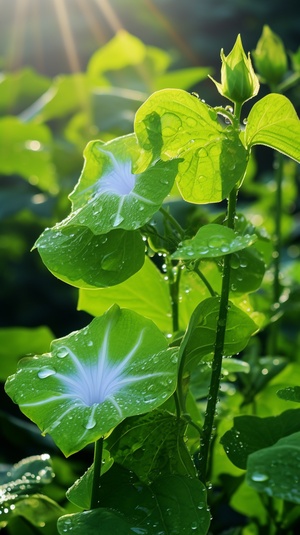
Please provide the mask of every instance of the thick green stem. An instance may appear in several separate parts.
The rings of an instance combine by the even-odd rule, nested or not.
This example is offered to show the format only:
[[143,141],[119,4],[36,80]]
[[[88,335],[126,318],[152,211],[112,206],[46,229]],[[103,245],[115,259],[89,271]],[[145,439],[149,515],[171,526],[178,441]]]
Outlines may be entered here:
[[100,504],[99,503],[99,491],[100,487],[101,469],[102,464],[103,442],[103,436],[95,443],[94,448],[94,469],[92,489],[91,502],[91,509],[98,508]]
[[[213,433],[213,427],[219,392],[222,366],[222,361],[224,350],[224,344],[226,328],[228,307],[230,284],[230,255],[225,255],[224,260],[222,278],[222,287],[221,292],[219,314],[217,324],[215,347],[212,368],[211,380],[210,385],[204,422],[200,445],[199,470],[199,477],[202,482],[206,484],[207,476],[207,470],[209,458],[209,454]],[[234,221],[236,206],[237,189],[234,187],[228,200],[227,221],[228,228],[234,228]]]

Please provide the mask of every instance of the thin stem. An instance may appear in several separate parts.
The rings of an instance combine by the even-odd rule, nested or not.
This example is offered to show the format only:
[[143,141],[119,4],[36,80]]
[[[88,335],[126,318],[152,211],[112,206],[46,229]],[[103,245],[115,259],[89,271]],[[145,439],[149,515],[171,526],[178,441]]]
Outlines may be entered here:
[[95,442],[94,449],[94,469],[92,489],[91,504],[91,509],[98,508],[100,504],[99,503],[99,495],[101,472],[102,461],[103,445],[103,436],[97,441]]
[[207,288],[209,292],[212,297],[216,296],[216,292],[215,292],[207,279],[204,275],[200,270],[198,266],[200,261],[198,261],[195,266],[194,269],[194,271],[199,277],[205,285]]
[[169,286],[169,290],[171,302],[172,314],[172,324],[173,334],[179,330],[179,287],[181,271],[181,267],[174,266],[172,261],[168,256],[166,259],[167,271]]
[[[222,287],[221,292],[219,314],[217,324],[215,347],[212,368],[212,373],[202,434],[200,443],[199,472],[199,478],[205,484],[206,482],[209,459],[209,454],[213,433],[213,427],[216,408],[218,400],[219,391],[222,367],[222,362],[227,319],[230,284],[230,255],[225,255],[224,260],[222,278]],[[237,188],[234,188],[230,194],[228,201],[227,216],[227,224],[229,228],[234,228],[234,221],[236,206]]]
[[168,211],[162,207],[161,207],[159,211],[162,213],[165,218],[169,220],[172,225],[177,231],[180,237],[182,238],[184,234],[184,231],[180,224],[177,221]]

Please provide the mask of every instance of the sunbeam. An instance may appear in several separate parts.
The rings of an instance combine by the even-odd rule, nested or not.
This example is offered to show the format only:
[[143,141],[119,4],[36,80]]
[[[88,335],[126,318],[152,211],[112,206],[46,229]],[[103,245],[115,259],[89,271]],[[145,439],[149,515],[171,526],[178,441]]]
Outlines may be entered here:
[[95,17],[93,12],[91,8],[91,5],[84,0],[76,0],[78,6],[81,12],[83,17],[86,21],[87,25],[89,28],[91,33],[94,37],[97,44],[102,45],[106,43],[109,39],[109,35],[105,31],[103,27],[100,23]]
[[72,72],[78,72],[81,70],[80,63],[76,48],[75,43],[72,32],[64,0],[53,0],[54,5],[64,44],[66,53],[70,68]]
[[10,40],[9,41],[7,55],[7,62],[8,68],[14,67],[18,67],[22,65],[24,47],[25,27],[26,22],[27,18],[28,0],[18,0],[16,5]]
[[122,23],[121,22],[107,0],[94,0],[94,1],[98,6],[99,7],[110,26],[115,32],[116,33],[121,30],[123,29]]

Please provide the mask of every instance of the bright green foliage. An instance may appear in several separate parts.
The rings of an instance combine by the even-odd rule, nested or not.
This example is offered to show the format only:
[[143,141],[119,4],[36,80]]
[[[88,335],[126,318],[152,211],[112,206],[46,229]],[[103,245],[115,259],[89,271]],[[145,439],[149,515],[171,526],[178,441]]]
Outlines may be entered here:
[[207,203],[218,202],[227,197],[235,184],[243,178],[247,164],[247,154],[239,139],[238,133],[229,125],[226,129],[217,122],[217,112],[195,97],[181,90],[167,89],[155,93],[139,108],[135,120],[135,132],[141,145],[146,152],[143,164],[148,165],[150,161],[159,158],[184,158],[183,162],[179,164],[176,182],[180,192],[186,201],[196,203]]
[[221,95],[227,98],[234,103],[238,104],[242,104],[257,95],[259,88],[259,81],[253,69],[249,53],[247,57],[244,51],[240,35],[239,34],[233,48],[229,54],[226,57],[222,48],[221,55],[222,64],[221,71],[221,84],[212,79]]
[[[176,349],[167,350],[167,341],[154,324],[133,312],[113,306],[103,317],[95,318],[88,327],[52,342],[51,353],[38,357],[24,359],[20,364],[19,371],[7,380],[6,391],[20,407],[22,411],[38,425],[43,433],[50,433],[65,455],[73,453],[108,433],[126,417],[146,412],[158,406],[171,395],[175,387],[177,362]],[[24,391],[22,387],[24,381],[29,381],[31,388]]]
[[[210,521],[210,515],[207,509],[205,488],[198,480],[178,475],[159,476],[150,486],[142,483],[134,474],[123,469],[115,464],[109,472],[103,476],[99,497],[101,507],[93,510],[61,517],[58,522],[58,530],[61,535],[71,532],[79,535],[84,530],[88,535],[93,534],[100,524],[103,535],[114,533],[128,535],[132,533],[146,533],[150,535],[156,535],[160,532],[170,535],[176,533],[191,535],[197,530],[202,535],[206,535]],[[117,487],[118,493],[114,492]]]
[[278,35],[274,33],[268,25],[264,25],[262,34],[257,44],[257,46],[253,54],[255,65],[264,82],[268,83],[271,87],[279,84],[286,73],[288,66],[287,53],[286,55],[284,44]]
[[25,518],[31,523],[36,526],[44,526],[45,522],[57,517],[62,514],[62,510],[55,502],[44,495],[40,494],[41,488],[50,483],[54,476],[49,455],[45,454],[40,456],[34,456],[27,458],[12,466],[5,472],[0,474],[0,529],[8,524],[14,517],[21,516]]

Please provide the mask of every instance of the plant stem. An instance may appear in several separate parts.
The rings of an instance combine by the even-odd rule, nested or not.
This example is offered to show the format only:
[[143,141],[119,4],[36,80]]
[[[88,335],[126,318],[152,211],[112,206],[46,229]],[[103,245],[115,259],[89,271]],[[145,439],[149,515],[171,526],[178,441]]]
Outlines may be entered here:
[[166,259],[168,281],[169,283],[169,290],[171,302],[172,314],[172,326],[173,334],[179,330],[179,287],[181,271],[181,266],[174,266],[172,261],[168,256]]
[[103,442],[103,436],[97,441],[95,442],[94,449],[94,469],[92,489],[91,502],[91,509],[98,508],[99,506],[99,491],[100,487],[101,469],[102,464]]
[[215,292],[207,279],[200,270],[198,266],[199,266],[200,261],[198,261],[195,266],[194,269],[194,271],[199,277],[205,285],[207,288],[209,292],[212,297],[216,296],[216,292]]
[[169,212],[169,211],[161,207],[159,211],[162,213],[165,218],[169,220],[172,225],[176,230],[180,238],[182,239],[184,235],[184,231],[180,224],[177,221]]
[[[212,368],[212,372],[205,416],[200,445],[199,470],[199,478],[205,485],[206,481],[210,447],[212,439],[213,426],[219,391],[221,375],[224,344],[226,328],[228,307],[230,284],[230,261],[231,255],[225,255],[224,260],[222,278],[222,287],[221,292],[219,314],[217,324],[215,347]],[[234,228],[234,221],[236,206],[237,190],[236,186],[230,194],[228,201],[227,214],[227,224],[229,228]]]

